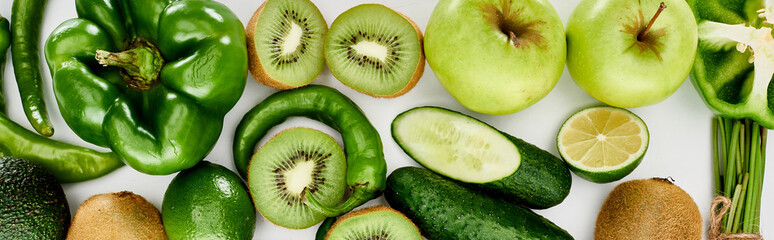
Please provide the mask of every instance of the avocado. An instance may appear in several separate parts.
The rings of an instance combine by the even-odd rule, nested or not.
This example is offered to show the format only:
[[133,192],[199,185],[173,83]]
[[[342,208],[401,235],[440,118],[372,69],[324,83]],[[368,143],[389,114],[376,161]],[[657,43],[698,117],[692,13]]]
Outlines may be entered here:
[[22,159],[10,157],[0,157],[0,239],[8,240],[17,239],[64,239],[70,224],[70,214],[68,204],[63,189],[54,176],[38,164]]

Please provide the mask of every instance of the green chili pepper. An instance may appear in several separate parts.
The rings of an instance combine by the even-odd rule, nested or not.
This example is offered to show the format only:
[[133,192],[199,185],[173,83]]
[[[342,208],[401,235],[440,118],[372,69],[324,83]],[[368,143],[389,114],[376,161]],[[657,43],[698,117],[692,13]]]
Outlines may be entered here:
[[8,20],[0,16],[0,113],[5,113],[6,106],[5,99],[3,93],[3,81],[7,50],[10,46],[11,40]]
[[12,44],[12,59],[16,78],[22,102],[26,116],[35,130],[43,136],[52,136],[54,133],[54,129],[49,120],[42,92],[39,54],[38,47],[40,36],[40,30],[43,13],[47,0],[14,0],[12,8],[11,25],[13,39]]
[[315,240],[325,240],[326,235],[337,219],[336,217],[327,217],[322,223],[319,227],[315,235]]
[[85,181],[103,176],[124,165],[118,156],[110,152],[104,153],[89,149],[61,142],[44,137],[34,133],[17,124],[0,112],[0,155],[4,154],[10,156],[21,158],[40,164],[54,175],[59,181],[64,183]]
[[347,183],[353,191],[352,196],[340,205],[332,208],[326,207],[320,204],[309,194],[305,194],[308,200],[307,205],[329,217],[338,216],[378,196],[385,187],[386,182],[386,165],[380,137],[378,133],[361,111],[351,100],[336,90],[325,86],[308,86],[301,88],[275,93],[253,108],[244,116],[236,131],[233,150],[235,164],[238,171],[242,176],[246,177],[247,168],[255,147],[259,140],[264,137],[269,129],[283,122],[288,118],[294,116],[302,116],[317,120],[330,126],[340,132],[344,142],[347,158]]
[[246,83],[247,65],[246,38],[241,21],[225,6],[215,1],[200,0],[75,0],[78,18],[67,20],[54,30],[45,44],[45,54],[53,79],[53,86],[58,105],[64,119],[70,128],[85,141],[111,149],[133,168],[143,173],[160,175],[169,174],[194,166],[208,154],[220,136],[224,116],[238,101]]

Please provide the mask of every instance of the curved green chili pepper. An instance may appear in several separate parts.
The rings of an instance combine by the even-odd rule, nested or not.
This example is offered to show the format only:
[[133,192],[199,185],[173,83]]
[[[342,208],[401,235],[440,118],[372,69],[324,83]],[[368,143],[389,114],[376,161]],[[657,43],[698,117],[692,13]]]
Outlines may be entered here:
[[352,196],[340,205],[332,208],[323,206],[314,199],[311,194],[304,194],[308,201],[307,205],[329,217],[340,215],[378,196],[385,187],[386,181],[386,164],[379,134],[362,112],[351,100],[336,90],[328,87],[314,85],[291,90],[278,92],[270,96],[249,111],[241,121],[237,128],[233,149],[235,165],[239,173],[246,178],[247,168],[255,147],[259,140],[264,137],[269,129],[283,122],[289,117],[302,116],[317,120],[330,126],[340,132],[344,142],[347,158],[347,183],[353,191]]
[[17,124],[0,112],[0,148],[0,152],[12,156],[25,159],[40,164],[55,176],[59,181],[64,183],[85,181],[103,176],[124,165],[118,156],[110,152],[104,153],[89,149],[61,142],[44,137],[34,133]]
[[5,113],[6,106],[4,97],[3,92],[3,81],[7,50],[10,45],[11,40],[8,20],[0,16],[0,113]]
[[47,0],[14,0],[12,8],[11,25],[11,29],[13,38],[12,45],[12,59],[16,78],[22,102],[26,116],[35,130],[42,135],[51,137],[54,133],[54,129],[49,120],[43,96],[41,84],[42,84],[39,62],[38,49],[40,29],[44,10]]

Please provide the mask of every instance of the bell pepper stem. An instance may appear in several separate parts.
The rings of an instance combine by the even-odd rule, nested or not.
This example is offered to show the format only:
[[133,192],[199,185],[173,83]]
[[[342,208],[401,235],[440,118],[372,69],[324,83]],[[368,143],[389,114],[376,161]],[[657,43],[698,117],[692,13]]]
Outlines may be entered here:
[[136,38],[126,51],[115,53],[97,49],[95,57],[98,63],[106,67],[110,66],[122,68],[122,75],[126,83],[131,87],[142,90],[148,90],[157,83],[161,70],[164,65],[164,61],[158,49],[146,40],[140,38]]
[[328,217],[334,217],[339,216],[372,199],[375,194],[375,192],[369,190],[363,187],[355,187],[353,192],[351,196],[343,203],[337,206],[333,207],[328,207],[323,205],[319,203],[309,191],[308,189],[304,189],[304,195],[307,200],[306,205],[310,207],[314,211],[318,212]]

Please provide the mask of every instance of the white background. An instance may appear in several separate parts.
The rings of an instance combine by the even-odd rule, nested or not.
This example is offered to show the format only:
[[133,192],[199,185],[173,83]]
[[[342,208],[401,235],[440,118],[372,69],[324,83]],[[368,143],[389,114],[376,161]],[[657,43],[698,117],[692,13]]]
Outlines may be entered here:
[[[713,197],[713,182],[711,173],[710,120],[713,115],[704,104],[690,82],[686,81],[673,96],[656,105],[631,109],[643,119],[649,128],[651,138],[649,148],[640,166],[623,180],[607,184],[592,183],[573,175],[572,190],[563,203],[548,210],[536,211],[570,232],[576,239],[592,239],[597,212],[608,193],[621,181],[654,177],[673,177],[678,185],[691,195],[700,208],[707,230],[709,205]],[[406,165],[418,165],[399,148],[390,136],[390,123],[397,114],[414,107],[427,105],[440,106],[460,111],[482,120],[503,131],[532,143],[557,155],[555,136],[562,122],[573,113],[585,107],[601,104],[577,87],[566,69],[554,90],[540,102],[518,113],[502,116],[497,116],[474,113],[461,106],[442,87],[428,66],[416,87],[405,95],[394,99],[376,99],[350,89],[339,82],[326,70],[314,83],[333,87],[341,91],[359,105],[380,133],[389,171]],[[85,199],[95,194],[128,190],[141,195],[160,208],[167,185],[174,176],[151,176],[140,173],[128,167],[123,167],[108,175],[95,180],[63,186],[73,213]],[[231,147],[235,128],[241,118],[250,108],[275,91],[254,81],[249,75],[247,85],[239,102],[226,116],[222,135],[212,151],[206,159],[234,170]],[[53,139],[94,148],[94,146],[79,139],[65,124],[56,105],[47,65],[42,62],[44,96],[48,104],[48,111],[56,130]],[[424,31],[436,0],[375,0],[410,17]],[[76,17],[74,1],[49,0],[44,16],[40,46],[41,49],[50,32],[64,20]],[[291,230],[275,226],[258,215],[254,239],[312,239],[317,227],[302,230]],[[769,163],[766,171],[761,224],[764,237],[774,238],[774,163]],[[31,129],[23,114],[9,55],[4,86],[11,119]],[[321,11],[329,25],[340,13],[365,1],[343,0],[313,0]],[[263,0],[221,0],[246,24]],[[293,119],[271,130],[270,135],[292,126],[305,126],[319,129],[332,135],[340,141],[338,134],[320,123],[305,119]],[[580,0],[550,0],[564,23]],[[12,0],[0,0],[0,14],[9,19],[11,12]],[[387,204],[381,197],[365,205]],[[774,147],[769,147],[767,158],[773,160]],[[40,58],[45,59],[41,50]]]

